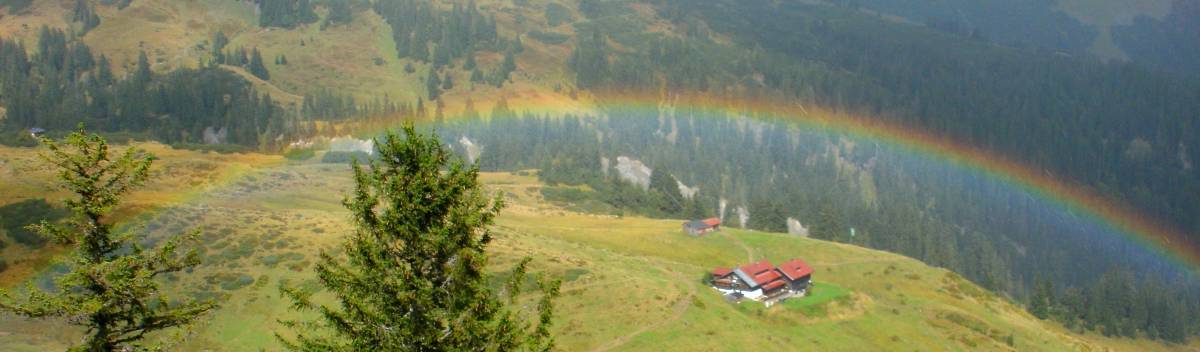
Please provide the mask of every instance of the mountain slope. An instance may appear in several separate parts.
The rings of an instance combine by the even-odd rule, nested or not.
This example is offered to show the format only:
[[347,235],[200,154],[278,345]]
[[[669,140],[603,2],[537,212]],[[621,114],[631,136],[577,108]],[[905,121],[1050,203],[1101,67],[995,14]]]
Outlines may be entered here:
[[[564,279],[563,295],[557,304],[556,336],[562,350],[731,350],[764,349],[877,350],[881,349],[956,350],[1103,350],[1185,349],[1194,347],[1073,334],[1052,323],[1037,320],[1006,299],[986,291],[952,273],[898,255],[830,242],[729,228],[712,236],[692,238],[679,231],[679,221],[593,215],[570,212],[541,199],[541,186],[534,177],[507,173],[488,173],[481,176],[490,189],[504,193],[509,204],[498,221],[493,264],[500,269],[527,255],[535,258],[533,270]],[[279,283],[310,285],[314,275],[309,269],[317,249],[330,248],[350,229],[338,201],[350,182],[346,166],[308,162],[255,168],[250,172],[208,186],[202,194],[187,200],[163,202],[159,210],[137,217],[155,234],[169,233],[183,226],[204,228],[206,262],[189,276],[168,279],[169,285],[193,296],[217,298],[223,306],[198,328],[183,350],[235,351],[279,348],[269,333],[281,328],[275,320],[293,316],[275,290]],[[710,268],[766,259],[778,262],[795,257],[808,261],[816,269],[814,295],[766,309],[754,302],[731,304],[699,281]],[[72,341],[79,332],[52,321],[31,322],[11,317],[0,318],[0,350],[40,351]],[[209,157],[187,152],[167,157],[165,164],[176,165],[175,161]]]
[[[465,57],[453,56],[440,68],[433,61],[400,57],[392,25],[366,2],[357,2],[350,22],[324,27],[325,5],[316,6],[317,21],[288,28],[260,27],[255,1],[198,0],[194,1],[138,0],[123,9],[90,0],[103,21],[83,35],[81,24],[69,21],[74,0],[47,0],[0,19],[0,37],[21,39],[34,51],[39,26],[68,27],[97,53],[111,57],[118,75],[134,71],[139,52],[146,52],[156,72],[213,63],[213,37],[218,30],[230,39],[224,50],[260,50],[271,78],[257,78],[247,68],[225,65],[212,70],[248,82],[259,93],[269,93],[284,113],[252,128],[230,123],[248,120],[244,110],[204,122],[186,121],[155,130],[175,132],[171,143],[196,143],[206,127],[243,132],[236,144],[276,152],[294,141],[394,125],[397,120],[453,116],[470,104],[479,112],[506,100],[514,107],[584,106],[606,90],[642,92],[661,97],[680,91],[735,97],[764,97],[854,111],[947,137],[1032,164],[1047,173],[1072,178],[1117,203],[1129,203],[1188,230],[1200,228],[1191,194],[1200,187],[1190,156],[1200,147],[1194,128],[1200,90],[1194,82],[1125,65],[1109,65],[1076,57],[1008,47],[968,36],[943,33],[919,26],[920,20],[894,21],[838,6],[816,5],[809,1],[568,1],[478,1],[478,8],[497,28],[497,37],[470,52],[487,78],[473,81]],[[892,207],[895,217],[876,221],[904,235],[951,248],[962,240],[968,227],[975,237],[1027,236],[1067,243],[1025,251],[1037,242],[1002,243],[1011,249],[1003,265],[961,266],[942,264],[986,284],[971,271],[998,270],[1012,275],[1005,292],[1025,301],[1042,267],[1053,266],[1056,285],[1086,287],[1110,267],[1126,268],[1120,258],[1097,256],[1088,258],[1104,264],[1071,270],[1073,236],[1041,227],[1041,219],[1059,216],[1020,208],[1024,216],[1002,217],[1001,225],[964,221],[965,213],[985,214],[982,207],[957,207],[982,197],[961,191],[942,209],[965,210],[938,215]],[[367,118],[355,114],[328,119],[297,113],[305,97],[327,91],[354,98],[358,105],[385,98],[409,107],[424,103],[423,108]],[[297,197],[262,192],[265,210],[301,204],[320,210],[302,216],[338,209],[327,197]],[[677,258],[664,265],[675,268],[652,278],[685,290],[662,296],[661,302],[692,293],[689,286],[671,282],[672,273],[709,265]],[[242,315],[227,315],[221,338],[243,334],[254,344],[271,345],[245,332]],[[256,261],[246,257],[247,246],[218,249],[221,265],[251,265]],[[29,115],[63,117],[56,128],[74,127],[77,109],[45,109]],[[934,258],[928,242],[899,240],[922,250],[904,251],[931,263],[952,263]],[[192,284],[211,293],[227,279],[242,283],[246,277],[217,275]],[[900,314],[907,319],[975,323],[954,315]],[[665,231],[675,224],[611,222],[603,225]],[[1177,272],[1150,265],[1129,269],[1139,275],[1173,277]],[[203,220],[224,232],[223,222],[256,222],[274,215],[262,209],[253,219]],[[757,188],[777,201],[787,194],[756,185],[736,184],[729,194]],[[436,0],[437,18],[449,18],[461,2]],[[508,54],[515,58],[509,79],[493,79]],[[959,338],[926,332],[928,326],[907,332],[934,336],[917,343],[936,346],[940,338]],[[308,233],[281,220],[262,231]],[[64,106],[86,106],[91,92],[70,95]],[[911,219],[934,216],[941,227],[913,227]],[[88,123],[106,121],[124,108],[102,109]],[[626,331],[600,340],[635,343],[638,339]],[[712,254],[728,242],[684,248]],[[1080,28],[1070,23],[1062,33],[1074,44]],[[594,154],[581,153],[571,157],[579,166],[595,160]],[[456,83],[430,89],[430,74]],[[530,216],[513,236],[537,230]],[[445,43],[436,38],[421,49],[435,53]],[[250,180],[243,191],[275,187]],[[686,315],[686,303],[660,307]],[[1006,339],[987,330],[984,345]],[[639,327],[652,331],[671,325],[646,322]],[[179,116],[155,112],[147,123]],[[332,225],[340,220],[327,214],[317,216]],[[1050,3],[1021,1],[1040,10]],[[1024,221],[1033,229],[1003,227]],[[1180,21],[1179,16],[1164,15],[1153,20]],[[937,186],[913,191],[923,198]],[[54,74],[34,74],[29,81],[36,82]],[[793,207],[780,212],[792,215],[805,214]],[[124,133],[127,127],[108,127],[107,132]],[[132,131],[136,137],[152,137],[148,131]],[[1140,35],[1155,37],[1155,25]],[[267,299],[256,293],[238,299]],[[779,186],[816,188],[810,183]],[[1179,291],[1200,288],[1179,283]],[[307,170],[284,175],[307,177]],[[44,258],[28,270],[44,268]],[[853,346],[884,346],[882,341]],[[758,163],[751,173],[771,166]],[[743,246],[756,256],[754,243]],[[844,213],[832,215],[861,222]]]

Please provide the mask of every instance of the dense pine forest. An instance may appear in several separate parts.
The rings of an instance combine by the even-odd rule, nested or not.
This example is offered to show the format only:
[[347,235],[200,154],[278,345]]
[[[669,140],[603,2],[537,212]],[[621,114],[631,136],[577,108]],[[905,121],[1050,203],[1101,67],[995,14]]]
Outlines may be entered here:
[[35,127],[55,131],[68,130],[81,123],[103,131],[144,134],[166,143],[179,144],[223,143],[265,149],[275,148],[286,139],[292,114],[275,103],[269,95],[257,93],[241,76],[214,66],[195,69],[181,69],[166,73],[155,73],[145,53],[140,56],[134,70],[124,77],[115,77],[111,62],[103,55],[94,55],[88,46],[78,41],[69,41],[67,34],[60,30],[42,28],[33,56],[21,43],[0,40],[0,54],[3,58],[3,99],[7,113],[3,126],[9,139],[21,138],[27,129]]

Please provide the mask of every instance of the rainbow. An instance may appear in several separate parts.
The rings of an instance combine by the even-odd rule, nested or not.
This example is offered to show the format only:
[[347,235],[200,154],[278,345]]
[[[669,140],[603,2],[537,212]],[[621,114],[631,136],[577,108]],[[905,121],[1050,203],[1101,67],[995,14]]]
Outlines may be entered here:
[[[710,113],[715,116],[737,116],[793,123],[799,128],[834,133],[900,148],[931,159],[975,172],[1034,196],[1065,211],[1079,215],[1163,257],[1190,272],[1200,272],[1200,246],[1190,240],[1186,234],[1120,202],[1100,195],[1083,186],[1059,179],[1047,173],[1007,157],[924,131],[846,112],[767,99],[723,98],[710,95],[675,95],[620,93],[600,93],[593,97],[574,99],[558,96],[536,95],[506,102],[513,112],[554,116],[566,114],[602,114],[606,107],[657,113],[664,106],[680,107]],[[366,130],[374,133],[396,125],[392,123]],[[448,120],[460,117],[473,114],[446,115]]]

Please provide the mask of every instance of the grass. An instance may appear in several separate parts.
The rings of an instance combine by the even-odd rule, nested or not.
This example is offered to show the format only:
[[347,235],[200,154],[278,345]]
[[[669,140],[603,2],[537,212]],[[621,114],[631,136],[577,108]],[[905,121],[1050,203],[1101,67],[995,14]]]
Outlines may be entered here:
[[[840,244],[733,228],[706,237],[688,237],[679,231],[679,221],[573,213],[547,201],[534,173],[485,173],[480,177],[491,191],[505,194],[508,205],[494,229],[497,236],[491,248],[493,271],[501,274],[525,256],[535,258],[530,271],[563,279],[562,296],[556,306],[555,334],[561,350],[699,350],[789,350],[799,348],[849,350],[958,350],[965,349],[1070,350],[1082,348],[1136,350],[1184,347],[1072,334],[1055,325],[1034,319],[1018,307],[954,275],[901,256]],[[203,191],[187,197],[167,198],[154,190],[164,186],[156,184],[136,198],[156,198],[155,211],[134,217],[147,224],[152,236],[162,236],[189,228],[202,228],[207,252],[204,265],[163,283],[178,295],[213,298],[223,303],[179,350],[239,351],[280,349],[271,332],[282,329],[277,320],[299,317],[277,293],[278,284],[313,285],[311,266],[317,252],[332,249],[350,229],[346,211],[336,205],[351,181],[346,167],[310,161],[289,163],[276,156],[269,162],[239,164],[233,160],[256,160],[254,156],[163,150],[162,172],[175,175],[224,174],[223,181],[200,184]],[[795,257],[806,259],[815,269],[813,294],[768,308],[754,302],[728,303],[718,292],[702,285],[699,279],[710,267],[735,265],[762,258],[778,262]],[[0,350],[60,349],[81,333],[59,321],[30,321],[0,316],[0,325],[8,334],[0,335]],[[202,160],[225,160],[216,168]],[[30,151],[4,150],[19,156]],[[1006,345],[1010,334],[1016,347]]]
[[801,311],[807,316],[824,316],[827,312],[825,305],[836,300],[844,300],[848,298],[851,292],[850,290],[831,284],[813,283],[806,297],[788,299],[781,303],[781,306],[787,309],[795,309]]

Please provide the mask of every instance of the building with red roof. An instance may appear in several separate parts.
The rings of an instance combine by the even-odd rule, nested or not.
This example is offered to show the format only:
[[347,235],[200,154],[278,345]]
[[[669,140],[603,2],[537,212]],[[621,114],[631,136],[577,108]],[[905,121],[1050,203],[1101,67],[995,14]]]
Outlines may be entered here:
[[802,291],[806,290],[811,280],[811,276],[813,269],[806,263],[799,259],[793,259],[778,266],[778,271],[785,276],[792,290],[797,291]]
[[803,261],[798,259],[792,259],[777,267],[766,260],[741,266],[735,269],[721,268],[715,268],[711,273],[713,287],[730,296],[737,298],[747,298],[758,301],[762,301],[769,306],[776,302],[795,296],[803,296],[811,282],[812,268]]
[[684,232],[693,236],[697,236],[720,230],[721,220],[717,218],[710,218],[702,220],[692,220],[684,223],[683,228]]

